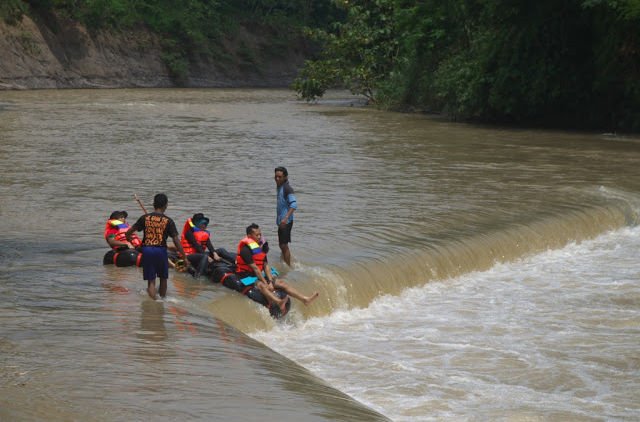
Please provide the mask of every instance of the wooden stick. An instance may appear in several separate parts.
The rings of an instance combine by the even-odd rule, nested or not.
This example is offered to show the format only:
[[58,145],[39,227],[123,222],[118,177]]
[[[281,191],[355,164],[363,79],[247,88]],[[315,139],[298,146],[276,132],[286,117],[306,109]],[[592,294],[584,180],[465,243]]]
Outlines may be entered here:
[[141,208],[144,214],[146,214],[148,213],[141,201],[138,197],[137,194],[134,194],[134,198],[138,204]]

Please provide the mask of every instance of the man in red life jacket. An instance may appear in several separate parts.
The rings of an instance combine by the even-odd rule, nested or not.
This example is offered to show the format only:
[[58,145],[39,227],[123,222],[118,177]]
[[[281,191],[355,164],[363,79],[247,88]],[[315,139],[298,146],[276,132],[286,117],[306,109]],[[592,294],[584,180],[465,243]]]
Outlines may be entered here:
[[273,275],[267,260],[267,254],[262,248],[261,240],[262,234],[260,227],[254,223],[246,228],[246,237],[240,241],[237,249],[236,266],[236,273],[238,278],[246,285],[243,280],[256,278],[255,283],[262,294],[267,297],[270,303],[275,303],[280,307],[283,314],[286,313],[286,306],[287,298],[279,298],[273,293],[275,289],[280,289],[285,291],[289,295],[301,301],[306,305],[310,304],[314,300],[318,297],[319,293],[315,292],[310,296],[306,296],[300,293],[282,280],[277,280]]
[[105,240],[113,250],[135,249],[141,246],[141,242],[138,236],[133,234],[131,242],[127,241],[125,234],[129,227],[126,221],[128,214],[126,211],[114,211],[110,216],[106,223],[104,233]]
[[181,235],[181,243],[184,250],[190,263],[196,269],[192,276],[197,277],[206,272],[209,263],[215,261],[220,261],[220,257],[214,248],[211,241],[211,235],[207,228],[210,220],[201,213],[196,213],[185,222]]

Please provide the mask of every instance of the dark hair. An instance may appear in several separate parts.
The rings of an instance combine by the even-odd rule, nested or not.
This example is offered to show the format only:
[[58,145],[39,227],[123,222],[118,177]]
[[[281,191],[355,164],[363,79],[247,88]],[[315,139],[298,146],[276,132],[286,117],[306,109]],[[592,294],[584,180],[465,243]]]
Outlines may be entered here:
[[128,213],[125,211],[114,211],[110,216],[109,220],[110,219],[115,219],[126,218],[128,217]]
[[153,205],[154,209],[160,209],[166,207],[168,203],[168,199],[166,195],[163,193],[159,193],[154,196]]
[[285,177],[288,177],[288,172],[286,168],[282,166],[280,166],[275,168],[274,172],[282,172]]
[[259,229],[259,226],[255,223],[250,224],[252,225],[247,226],[246,230],[246,234],[249,235],[255,229]]

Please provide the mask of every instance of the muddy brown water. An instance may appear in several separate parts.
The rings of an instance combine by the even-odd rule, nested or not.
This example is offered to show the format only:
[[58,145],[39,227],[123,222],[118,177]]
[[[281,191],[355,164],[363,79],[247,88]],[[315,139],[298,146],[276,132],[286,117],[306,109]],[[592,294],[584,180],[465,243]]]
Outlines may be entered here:
[[[316,106],[298,102],[289,90],[147,90],[4,91],[0,99],[0,227],[2,239],[0,287],[1,420],[329,420],[532,419],[630,420],[638,417],[638,342],[640,311],[636,239],[640,197],[640,140],[623,136],[481,127],[350,106],[350,99],[338,91]],[[136,193],[149,208],[155,192],[166,192],[170,202],[167,212],[179,227],[196,211],[209,215],[215,245],[234,250],[248,223],[258,223],[272,246],[270,259],[302,292],[320,291],[321,297],[308,308],[296,302],[286,321],[274,322],[263,309],[231,291],[185,274],[171,274],[168,299],[158,303],[146,298],[140,269],[102,266],[104,221],[113,210],[128,209],[131,221],[142,213],[132,196]],[[278,262],[273,168],[286,165],[300,205],[293,229],[293,270]],[[553,273],[544,272],[559,260],[568,262]],[[563,347],[550,347],[549,338],[564,338]],[[590,264],[607,272],[586,272]],[[508,337],[523,347],[507,346]],[[565,326],[566,337],[556,337]]]

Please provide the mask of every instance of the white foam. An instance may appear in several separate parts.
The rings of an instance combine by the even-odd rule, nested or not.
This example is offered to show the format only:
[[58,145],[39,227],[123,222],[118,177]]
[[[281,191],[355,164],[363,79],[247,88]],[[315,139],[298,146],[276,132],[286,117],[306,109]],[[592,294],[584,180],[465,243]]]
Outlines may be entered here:
[[633,391],[640,391],[640,380],[624,368],[632,367],[638,348],[630,339],[640,336],[640,266],[636,257],[640,246],[640,228],[634,227],[608,233],[594,240],[570,245],[511,263],[496,265],[488,271],[466,274],[460,277],[406,290],[398,297],[384,295],[365,309],[339,310],[326,317],[309,319],[296,325],[280,325],[268,333],[255,333],[254,337],[311,370],[335,386],[397,421],[425,419],[424,415],[439,419],[465,415],[504,415],[505,408],[517,418],[532,412],[539,415],[550,410],[567,415],[599,418],[604,414],[617,418],[640,416],[640,409]]

